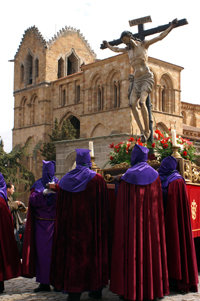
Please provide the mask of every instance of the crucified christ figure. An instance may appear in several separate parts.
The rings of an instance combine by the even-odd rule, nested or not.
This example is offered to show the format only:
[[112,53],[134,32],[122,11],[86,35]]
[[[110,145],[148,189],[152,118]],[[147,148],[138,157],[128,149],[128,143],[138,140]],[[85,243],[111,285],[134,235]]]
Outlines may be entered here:
[[[129,61],[130,65],[133,67],[134,74],[133,72],[134,81],[132,89],[130,92],[129,103],[132,109],[133,115],[136,121],[141,133],[142,141],[147,141],[151,134],[149,126],[149,117],[148,110],[146,105],[146,101],[148,96],[152,89],[154,83],[154,79],[153,74],[150,70],[148,64],[148,56],[147,51],[149,46],[161,40],[166,37],[173,28],[177,25],[177,18],[170,23],[169,27],[156,37],[152,39],[142,41],[134,38],[131,32],[127,31],[122,32],[120,39],[127,46],[124,48],[120,48],[115,46],[111,46],[107,41],[103,41],[103,44],[112,51],[117,52],[128,53]],[[139,116],[139,105],[140,103],[141,110],[144,126],[143,126]]]

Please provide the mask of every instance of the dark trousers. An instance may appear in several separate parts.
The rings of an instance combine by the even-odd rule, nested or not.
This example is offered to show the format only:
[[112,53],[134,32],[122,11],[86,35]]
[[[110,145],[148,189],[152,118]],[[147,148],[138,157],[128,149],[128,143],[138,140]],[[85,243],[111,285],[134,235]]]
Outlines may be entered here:
[[68,301],[79,301],[81,296],[81,293],[69,293]]
[[0,281],[0,293],[3,293],[4,289],[4,282],[2,281]]

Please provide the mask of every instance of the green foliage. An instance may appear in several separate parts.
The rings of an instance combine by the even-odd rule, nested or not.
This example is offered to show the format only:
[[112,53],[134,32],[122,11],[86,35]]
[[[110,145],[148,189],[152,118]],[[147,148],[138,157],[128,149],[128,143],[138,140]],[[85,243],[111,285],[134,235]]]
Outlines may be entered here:
[[69,119],[66,120],[65,119],[62,125],[61,132],[61,140],[72,140],[76,138],[77,132],[77,131],[71,123]]
[[52,134],[50,136],[49,134],[51,141],[59,141],[61,137],[60,131],[59,129],[57,117],[54,121],[54,125],[52,130]]
[[49,142],[47,143],[43,143],[42,148],[40,150],[41,154],[45,159],[47,161],[53,161],[51,160],[55,161],[56,159],[56,148],[53,142]]
[[56,148],[54,142],[56,141],[67,140],[71,140],[76,139],[77,133],[77,131],[71,123],[69,119],[63,121],[63,123],[61,129],[59,129],[59,127],[57,117],[54,122],[54,126],[52,130],[52,134],[50,136],[49,134],[50,141],[46,143],[43,143],[42,147],[40,150],[43,157],[48,161],[52,160],[56,160]]
[[23,163],[27,156],[26,152],[28,144],[27,142],[23,147],[19,146],[16,146],[9,154],[4,151],[2,138],[0,136],[0,171],[3,175],[6,182],[11,182],[15,184],[21,184],[23,185],[25,190],[27,190],[34,181],[35,180],[33,174],[27,169]]

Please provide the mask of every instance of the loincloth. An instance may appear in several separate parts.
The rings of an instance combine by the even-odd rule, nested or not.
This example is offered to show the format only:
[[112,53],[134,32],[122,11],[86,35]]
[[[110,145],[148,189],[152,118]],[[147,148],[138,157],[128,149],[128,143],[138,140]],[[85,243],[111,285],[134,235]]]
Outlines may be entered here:
[[140,98],[141,92],[145,91],[146,92],[149,94],[152,90],[154,83],[154,78],[153,73],[149,71],[144,75],[140,77],[136,78],[132,78],[130,79],[129,96],[129,98],[131,94],[133,90],[139,99]]

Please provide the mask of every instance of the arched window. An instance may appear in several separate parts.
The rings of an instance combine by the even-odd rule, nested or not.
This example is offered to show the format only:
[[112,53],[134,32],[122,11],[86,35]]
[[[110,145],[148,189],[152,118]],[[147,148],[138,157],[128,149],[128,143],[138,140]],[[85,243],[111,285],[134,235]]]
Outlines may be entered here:
[[23,83],[24,81],[24,66],[25,65],[21,64],[20,69],[20,82]]
[[35,100],[32,100],[31,104],[30,117],[30,124],[34,124],[35,122]]
[[79,71],[79,60],[77,56],[75,54],[73,50],[72,49],[72,53],[67,57],[67,75],[69,75],[75,73]]
[[66,102],[66,91],[64,88],[62,91],[62,101],[61,105],[64,106],[65,106]]
[[103,110],[103,107],[104,103],[103,105],[104,99],[104,91],[103,87],[99,86],[98,85],[97,94],[97,110],[99,111]]
[[117,107],[118,99],[118,91],[116,81],[114,84],[114,107],[116,108]]
[[64,172],[68,171],[66,172],[70,171],[76,167],[76,152],[74,151],[72,151],[67,157],[64,162],[63,170]]
[[106,93],[106,107],[111,109],[120,107],[120,81],[121,75],[119,70],[112,69],[108,74],[106,80],[106,88],[107,86]]
[[64,76],[64,61],[61,57],[58,61],[58,75],[57,73],[58,77],[59,78],[60,78]]
[[104,109],[104,88],[102,84],[102,80],[99,74],[95,74],[90,83],[90,88],[91,86],[90,92],[89,99],[91,107],[91,109],[95,112],[100,111]]
[[113,98],[114,108],[116,108],[120,107],[120,83],[115,81],[114,80],[113,89]]
[[72,115],[70,115],[67,119],[63,119],[61,127],[61,136],[63,140],[66,139],[70,140],[74,139],[78,139],[80,136],[80,123],[79,119]]
[[37,115],[36,114],[36,107],[38,110],[37,105],[37,96],[35,95],[33,95],[32,99],[31,97],[30,108],[30,124],[33,125],[37,123],[36,116],[39,116]]
[[36,58],[35,63],[35,77],[36,79],[39,75],[39,62],[38,58]]
[[166,88],[164,85],[162,91],[161,107],[161,111],[166,112],[167,111],[166,108]]
[[187,124],[187,120],[186,113],[185,111],[180,112],[182,113],[183,119],[183,123],[186,124]]
[[20,127],[22,127],[26,125],[26,123],[25,119],[26,117],[26,112],[27,114],[26,109],[27,100],[24,96],[21,101],[21,112]]
[[100,87],[98,87],[97,98],[97,108],[99,112],[102,108],[102,92]]
[[105,127],[102,123],[98,123],[93,129],[90,135],[90,137],[95,137],[102,136],[102,133],[106,133],[107,131]]
[[76,89],[75,94],[76,94],[75,98],[75,102],[78,103],[80,102],[80,85],[76,85]]
[[27,84],[32,84],[33,78],[33,58],[31,54],[28,54],[27,59]]
[[69,119],[71,123],[76,130],[76,138],[79,138],[80,136],[80,120],[74,116],[73,115],[69,117]]
[[189,125],[195,127],[196,127],[197,123],[197,120],[195,112],[192,112],[191,116],[190,123]]
[[169,130],[167,126],[165,126],[167,125],[162,122],[160,122],[156,124],[156,128],[160,130],[162,132],[170,133],[169,132]]
[[161,79],[160,84],[161,84],[160,105],[160,110],[164,112],[170,113],[174,113],[175,109],[175,105],[174,92],[172,81],[170,77],[166,74],[164,74]]

